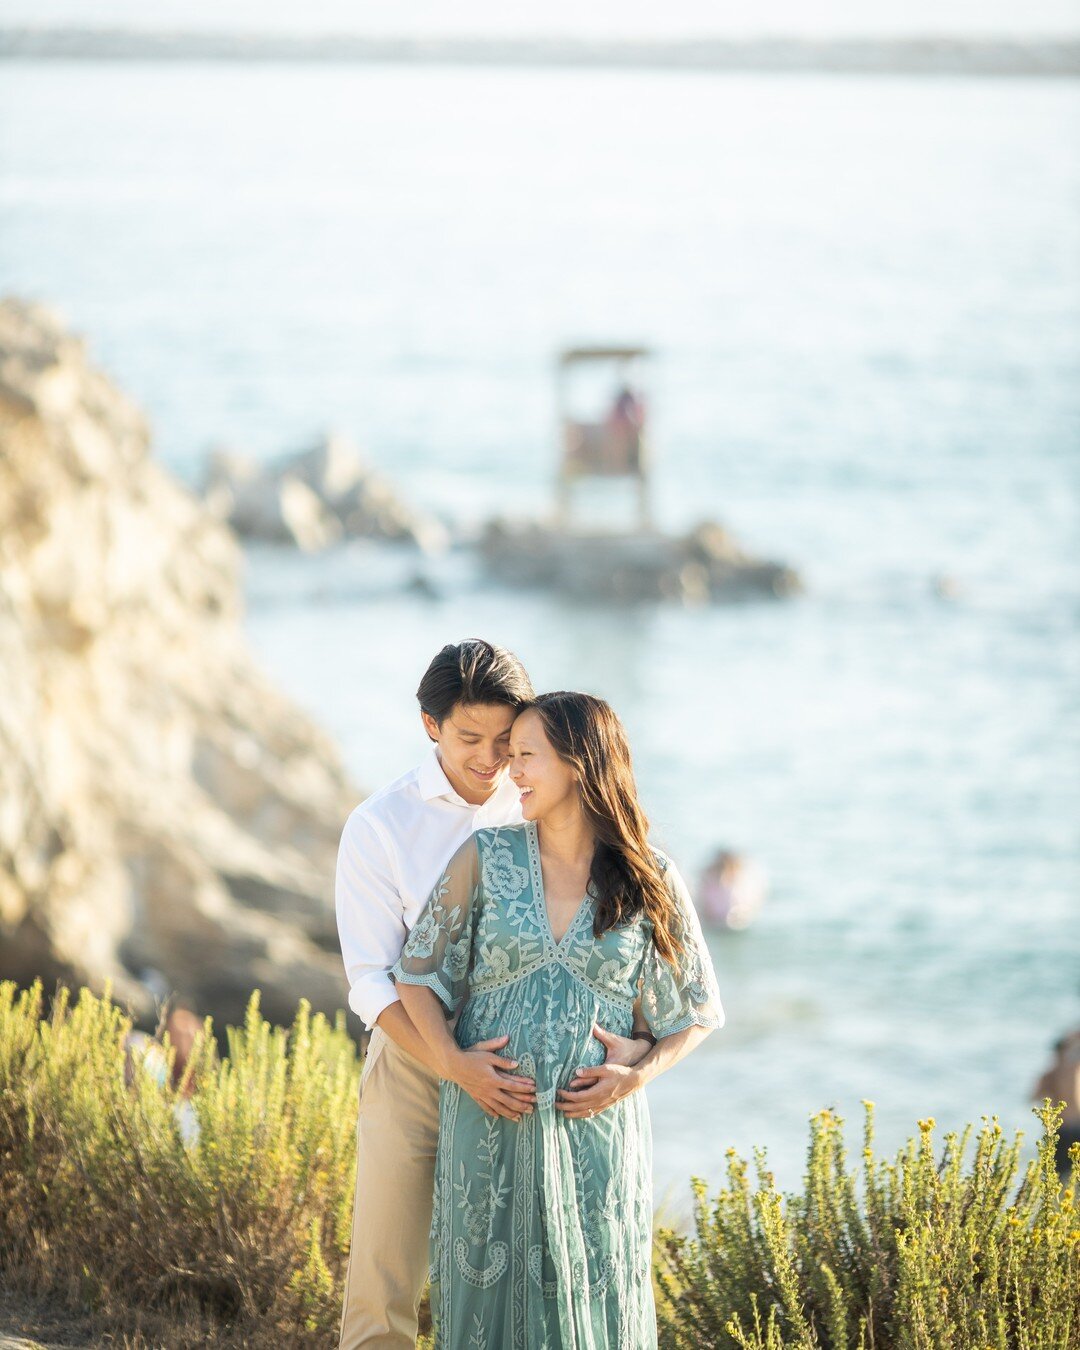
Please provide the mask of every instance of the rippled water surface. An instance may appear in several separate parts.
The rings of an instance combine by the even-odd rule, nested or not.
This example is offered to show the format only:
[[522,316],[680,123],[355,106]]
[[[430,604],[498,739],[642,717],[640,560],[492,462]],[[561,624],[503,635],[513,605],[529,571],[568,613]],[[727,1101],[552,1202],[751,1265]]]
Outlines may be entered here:
[[[713,942],[730,1025],[652,1089],[658,1190],[680,1208],[690,1171],[719,1178],[726,1146],[766,1145],[783,1182],[798,1181],[808,1113],[829,1103],[857,1122],[862,1097],[876,1101],[881,1142],[893,1148],[925,1114],[949,1127],[997,1111],[1007,1126],[1027,1124],[1027,1094],[1052,1038],[1078,1017],[1080,756],[1077,467],[1080,448],[1080,87],[1072,82],[485,70],[51,64],[6,66],[0,90],[0,285],[56,301],[152,418],[161,457],[193,481],[209,444],[223,441],[273,455],[332,425],[352,433],[413,501],[467,524],[494,510],[528,513],[546,505],[553,459],[553,351],[578,340],[646,341],[658,349],[651,380],[660,517],[673,527],[719,516],[752,548],[798,566],[808,587],[800,600],[701,610],[569,606],[485,584],[468,557],[422,564],[439,598],[400,593],[413,562],[361,547],[315,560],[256,550],[249,565],[251,641],[277,677],[338,736],[359,782],[374,787],[423,750],[410,693],[440,643],[480,632],[517,649],[542,687],[582,686],[608,696],[628,721],[654,831],[690,876],[720,843],[751,851],[769,870],[771,897],[755,929]],[[953,578],[954,599],[936,594],[939,574]]]

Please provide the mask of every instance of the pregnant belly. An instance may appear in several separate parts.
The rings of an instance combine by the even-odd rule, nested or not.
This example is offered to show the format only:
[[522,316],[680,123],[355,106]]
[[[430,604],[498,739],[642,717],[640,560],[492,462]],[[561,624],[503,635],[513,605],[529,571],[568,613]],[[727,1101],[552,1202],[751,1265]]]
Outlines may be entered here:
[[471,997],[462,1012],[456,1032],[458,1044],[465,1048],[506,1033],[511,1037],[507,1048],[499,1053],[518,1061],[519,1071],[535,1078],[538,1091],[560,1089],[568,1084],[577,1068],[600,1065],[607,1055],[604,1045],[593,1033],[594,1024],[617,1035],[628,1036],[632,1027],[632,1010],[582,990],[565,999],[541,999],[526,988],[516,994],[515,986]]

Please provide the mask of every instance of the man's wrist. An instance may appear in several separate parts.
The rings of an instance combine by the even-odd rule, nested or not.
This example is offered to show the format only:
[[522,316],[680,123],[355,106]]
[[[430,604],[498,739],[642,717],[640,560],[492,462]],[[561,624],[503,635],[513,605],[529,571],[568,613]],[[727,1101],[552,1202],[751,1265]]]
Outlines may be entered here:
[[441,1077],[449,1081],[457,1081],[457,1069],[464,1052],[454,1042],[442,1052],[439,1058],[439,1073]]

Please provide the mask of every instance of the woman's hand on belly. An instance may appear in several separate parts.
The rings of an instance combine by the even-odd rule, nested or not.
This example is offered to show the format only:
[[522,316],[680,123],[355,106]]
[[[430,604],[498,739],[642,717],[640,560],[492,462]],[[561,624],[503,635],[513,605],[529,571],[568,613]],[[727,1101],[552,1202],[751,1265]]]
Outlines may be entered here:
[[571,1118],[586,1118],[594,1116],[640,1088],[641,1081],[635,1068],[619,1064],[606,1063],[577,1070],[568,1087],[557,1092],[556,1109]]
[[592,1034],[605,1049],[605,1063],[633,1067],[649,1053],[652,1047],[649,1041],[620,1035],[593,1023]]

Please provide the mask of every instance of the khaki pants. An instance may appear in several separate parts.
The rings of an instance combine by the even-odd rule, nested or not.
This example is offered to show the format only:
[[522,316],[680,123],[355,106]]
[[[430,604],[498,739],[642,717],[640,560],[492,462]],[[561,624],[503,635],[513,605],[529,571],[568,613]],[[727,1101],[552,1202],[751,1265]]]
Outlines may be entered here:
[[438,1080],[424,1065],[400,1049],[377,1026],[373,1031],[360,1085],[357,1140],[358,1156],[351,1247],[345,1286],[339,1350],[413,1350],[416,1341],[418,1308],[428,1270],[436,1146],[438,1131]]

